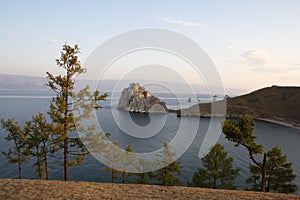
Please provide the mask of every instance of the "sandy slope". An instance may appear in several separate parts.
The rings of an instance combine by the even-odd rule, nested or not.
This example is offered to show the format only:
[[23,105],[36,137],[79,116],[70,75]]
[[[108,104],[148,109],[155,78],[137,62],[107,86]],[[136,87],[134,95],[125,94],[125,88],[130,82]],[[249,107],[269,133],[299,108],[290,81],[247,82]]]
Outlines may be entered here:
[[292,195],[273,193],[250,192],[248,191],[218,190],[197,188],[177,187],[168,187],[149,185],[121,184],[110,184],[86,182],[75,182],[53,181],[25,180],[5,179],[0,179],[0,199],[79,199],[155,199],[187,199],[191,200],[196,199],[225,199],[232,200],[236,199],[255,200],[253,199],[262,200],[269,200],[273,199],[280,200],[293,200],[300,199],[300,195]]

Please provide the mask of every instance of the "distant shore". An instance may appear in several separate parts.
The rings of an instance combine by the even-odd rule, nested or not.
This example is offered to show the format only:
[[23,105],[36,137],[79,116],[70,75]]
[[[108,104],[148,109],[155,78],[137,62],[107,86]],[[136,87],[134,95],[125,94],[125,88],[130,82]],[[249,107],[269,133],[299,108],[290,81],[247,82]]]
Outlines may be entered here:
[[285,122],[283,122],[271,119],[263,118],[256,118],[255,120],[263,121],[272,123],[285,126],[292,128],[294,128],[300,130],[300,126],[298,126]]
[[[177,116],[180,117],[194,117],[209,118],[213,117],[210,113],[206,113],[205,115],[201,114],[198,110],[193,108],[193,105],[191,108],[180,110],[175,110],[169,109],[168,112],[173,113],[177,113]],[[255,120],[257,120],[272,123],[288,127],[293,128],[300,130],[300,124],[296,124],[291,122],[276,120],[277,119],[273,119],[258,117],[254,117]],[[224,116],[227,118],[238,118],[238,116]],[[183,110],[186,112],[182,113]],[[218,117],[219,116],[214,116],[214,117]],[[222,114],[219,115],[222,116]]]
[[[191,106],[191,107],[183,109],[177,111],[177,116],[182,117],[196,116],[201,117],[224,116],[224,114],[226,118],[239,118],[237,117],[248,115],[255,119],[297,129],[300,129],[300,87],[292,86],[272,86],[256,90],[250,93],[238,96],[232,97],[228,97],[221,100],[216,101],[207,103],[199,103]],[[213,108],[215,108],[213,113]]]

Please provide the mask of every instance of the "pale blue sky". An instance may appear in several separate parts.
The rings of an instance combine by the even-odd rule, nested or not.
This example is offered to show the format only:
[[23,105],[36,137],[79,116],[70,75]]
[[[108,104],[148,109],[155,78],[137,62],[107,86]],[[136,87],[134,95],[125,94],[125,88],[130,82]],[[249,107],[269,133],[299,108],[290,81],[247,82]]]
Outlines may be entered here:
[[62,45],[66,42],[71,44],[78,43],[82,50],[81,59],[83,63],[89,54],[103,42],[111,37],[120,33],[138,28],[149,27],[165,28],[176,31],[187,36],[198,43],[212,59],[220,73],[225,87],[248,89],[249,90],[271,85],[300,85],[300,1],[296,0],[248,1],[153,1],[140,0],[132,1],[35,1],[30,0],[25,1],[1,0],[0,5],[0,73],[45,76],[46,71],[56,72],[54,59],[58,57]]

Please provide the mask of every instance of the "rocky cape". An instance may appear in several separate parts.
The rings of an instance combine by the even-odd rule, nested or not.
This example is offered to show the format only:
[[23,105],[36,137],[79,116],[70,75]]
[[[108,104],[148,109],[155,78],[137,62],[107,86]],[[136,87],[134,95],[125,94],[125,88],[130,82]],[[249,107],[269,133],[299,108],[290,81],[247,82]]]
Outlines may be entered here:
[[[212,105],[226,105],[226,117],[237,117],[247,115],[249,115],[256,119],[258,119],[273,122],[279,122],[291,125],[295,127],[300,127],[300,87],[293,87],[273,86],[260,89],[247,94],[231,98],[229,97],[223,100],[210,103],[202,103],[194,105],[189,108],[176,111],[178,116],[189,116],[210,117],[212,116],[211,111]],[[226,104],[223,102],[226,101]]]
[[166,113],[168,109],[167,108],[165,102],[162,101],[157,97],[153,95],[138,83],[131,83],[129,86],[122,91],[119,99],[118,108],[121,109],[127,110],[131,112],[152,113]]

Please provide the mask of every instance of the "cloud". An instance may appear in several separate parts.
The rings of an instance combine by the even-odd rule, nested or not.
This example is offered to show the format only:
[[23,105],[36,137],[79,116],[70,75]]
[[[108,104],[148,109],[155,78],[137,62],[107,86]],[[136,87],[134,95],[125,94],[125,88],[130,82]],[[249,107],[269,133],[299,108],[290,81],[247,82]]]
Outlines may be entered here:
[[284,74],[293,73],[297,72],[298,74],[300,71],[300,65],[286,64],[277,65],[273,64],[275,65],[269,65],[255,66],[250,69],[255,72],[267,73]]
[[300,70],[300,63],[299,62],[289,61],[287,62],[281,63],[281,65],[286,66],[284,67],[290,71]]
[[258,66],[253,66],[251,69],[251,71],[263,73],[269,73],[280,72],[282,69],[283,68],[279,66],[265,65],[256,65]]
[[199,23],[201,22],[190,21],[186,21],[175,19],[174,19],[171,17],[158,17],[157,19],[166,23],[179,25],[184,26],[198,26],[203,28],[207,28],[207,25],[205,24]]
[[270,63],[270,59],[266,51],[262,49],[250,49],[252,50],[247,50],[242,54],[241,55],[250,66],[265,65],[269,63]]
[[42,42],[51,42],[56,43],[57,41],[57,39],[55,38],[50,39],[46,36],[43,36],[41,39]]
[[272,73],[281,74],[285,73],[285,74],[298,71],[300,70],[300,64],[299,62],[291,61],[287,61],[275,62],[267,52],[266,50],[262,49],[250,49],[241,54],[241,56],[243,59],[244,65],[245,63],[250,67],[251,71],[262,73]]

